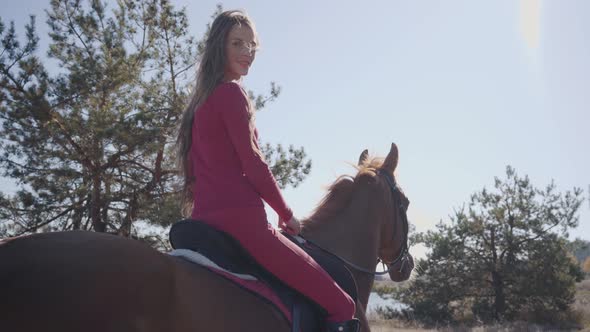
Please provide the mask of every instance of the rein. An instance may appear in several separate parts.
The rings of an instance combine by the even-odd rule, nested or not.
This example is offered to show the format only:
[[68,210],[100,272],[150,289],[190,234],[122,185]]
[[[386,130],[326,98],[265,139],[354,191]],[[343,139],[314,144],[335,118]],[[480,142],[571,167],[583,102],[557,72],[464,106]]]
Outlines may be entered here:
[[296,236],[296,238],[299,242],[303,244],[305,243],[309,243],[313,245],[323,251],[333,256],[339,260],[345,265],[358,271],[369,274],[374,276],[387,274],[389,271],[389,267],[386,271],[380,272],[372,271],[368,269],[359,266],[345,259],[340,256],[333,253],[323,248],[317,244],[310,240],[304,238],[300,235]]

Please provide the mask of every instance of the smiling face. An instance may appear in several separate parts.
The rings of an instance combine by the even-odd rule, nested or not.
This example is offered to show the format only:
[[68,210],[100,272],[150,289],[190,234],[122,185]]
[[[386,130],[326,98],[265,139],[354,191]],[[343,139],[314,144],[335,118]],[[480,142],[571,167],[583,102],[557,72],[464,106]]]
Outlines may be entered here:
[[255,58],[255,54],[258,47],[257,39],[254,31],[248,25],[243,24],[241,25],[235,25],[227,35],[225,48],[226,54],[226,58],[224,80],[226,81],[237,80],[248,74],[249,69]]

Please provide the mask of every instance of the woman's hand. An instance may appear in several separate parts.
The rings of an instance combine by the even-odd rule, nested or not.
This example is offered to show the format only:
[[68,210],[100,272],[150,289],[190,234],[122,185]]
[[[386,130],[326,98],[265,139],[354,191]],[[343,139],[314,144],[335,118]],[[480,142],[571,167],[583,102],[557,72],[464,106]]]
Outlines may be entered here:
[[294,215],[290,220],[286,222],[284,221],[280,221],[279,223],[279,227],[286,232],[291,235],[297,235],[299,234],[301,230],[301,226],[299,221]]

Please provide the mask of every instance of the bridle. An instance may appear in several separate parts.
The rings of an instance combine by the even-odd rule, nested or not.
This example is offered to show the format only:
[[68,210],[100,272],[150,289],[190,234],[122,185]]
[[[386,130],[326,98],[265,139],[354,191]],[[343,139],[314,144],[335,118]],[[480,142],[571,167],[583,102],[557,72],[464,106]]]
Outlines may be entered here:
[[[380,261],[387,269],[382,273],[374,273],[378,275],[389,273],[390,270],[393,269],[393,265],[401,261],[399,272],[401,272],[409,259],[409,250],[408,241],[409,223],[407,217],[406,207],[404,206],[400,197],[401,193],[399,188],[395,180],[391,174],[385,171],[380,170],[379,173],[384,176],[391,190],[394,203],[397,201],[401,216],[402,222],[403,232],[404,238],[402,247],[397,257],[392,261],[388,263],[384,261],[380,258],[378,258],[378,265]],[[397,197],[399,199],[394,199]]]
[[386,266],[386,270],[379,272],[361,267],[347,260],[324,249],[315,243],[307,239],[299,238],[298,241],[308,242],[321,249],[322,250],[327,252],[334,256],[347,266],[361,272],[375,276],[388,274],[393,269],[393,265],[401,261],[399,272],[401,272],[409,260],[408,233],[409,226],[407,217],[406,208],[403,206],[402,201],[399,197],[401,193],[392,175],[385,171],[381,170],[380,169],[379,174],[384,176],[391,190],[394,203],[398,203],[401,214],[404,237],[404,241],[399,254],[392,262],[386,262],[379,258],[378,259],[377,264],[382,264]]

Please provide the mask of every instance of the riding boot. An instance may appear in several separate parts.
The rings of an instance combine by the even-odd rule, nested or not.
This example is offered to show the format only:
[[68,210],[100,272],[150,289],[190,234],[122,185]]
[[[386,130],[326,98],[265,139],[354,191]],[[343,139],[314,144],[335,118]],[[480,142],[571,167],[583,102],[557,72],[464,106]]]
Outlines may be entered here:
[[328,322],[327,325],[327,332],[359,332],[360,330],[360,322],[358,319],[354,318],[351,320],[335,323]]

